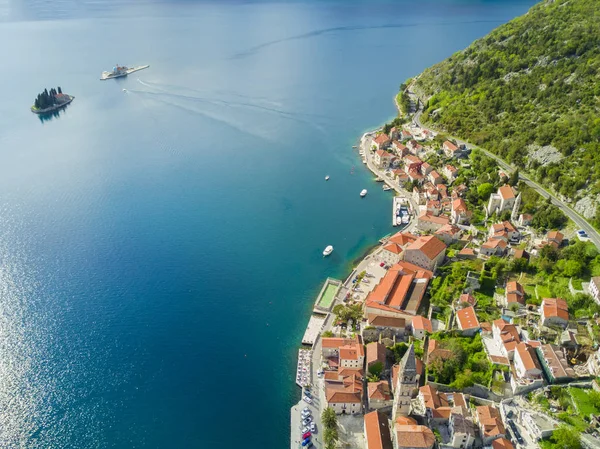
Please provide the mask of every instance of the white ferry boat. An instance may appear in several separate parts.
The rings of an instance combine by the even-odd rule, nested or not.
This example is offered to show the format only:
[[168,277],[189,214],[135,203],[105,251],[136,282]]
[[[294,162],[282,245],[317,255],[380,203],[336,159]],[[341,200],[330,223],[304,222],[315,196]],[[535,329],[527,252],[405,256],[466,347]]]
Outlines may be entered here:
[[102,72],[100,80],[103,80],[122,77],[126,76],[131,73],[148,68],[150,65],[139,66],[130,68],[126,66],[120,66],[117,64],[111,72],[106,71]]
[[334,249],[332,245],[328,245],[323,252],[323,256],[325,257],[329,255],[333,252]]
[[363,189],[360,193],[361,198],[362,197],[365,197],[367,194],[367,189]]

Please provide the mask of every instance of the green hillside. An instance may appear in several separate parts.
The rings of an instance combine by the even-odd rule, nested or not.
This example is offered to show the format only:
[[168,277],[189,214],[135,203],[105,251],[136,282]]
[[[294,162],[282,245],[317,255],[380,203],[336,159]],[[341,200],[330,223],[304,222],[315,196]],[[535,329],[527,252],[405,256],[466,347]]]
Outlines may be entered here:
[[576,203],[583,198],[588,197],[575,208],[589,217],[600,227],[600,206],[593,214],[593,206],[598,203],[600,191],[600,0],[546,0],[536,5],[526,14],[498,28],[466,49],[427,70],[417,79],[414,89],[426,102],[423,120],[438,128],[482,146],[530,172],[538,181]]

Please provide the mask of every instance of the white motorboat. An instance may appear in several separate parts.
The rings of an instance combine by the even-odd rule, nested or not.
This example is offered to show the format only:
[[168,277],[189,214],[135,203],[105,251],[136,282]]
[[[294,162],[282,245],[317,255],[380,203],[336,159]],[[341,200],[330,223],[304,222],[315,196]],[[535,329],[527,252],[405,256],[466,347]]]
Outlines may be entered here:
[[361,198],[362,197],[365,197],[367,194],[367,189],[363,189],[360,193]]
[[329,245],[328,245],[323,252],[323,256],[325,257],[329,255],[333,252],[333,246]]
[[328,175],[326,176],[325,177],[325,181],[328,181],[330,178],[330,176]]
[[392,189],[391,188],[389,185],[385,184],[383,184],[382,188],[384,191],[388,191]]

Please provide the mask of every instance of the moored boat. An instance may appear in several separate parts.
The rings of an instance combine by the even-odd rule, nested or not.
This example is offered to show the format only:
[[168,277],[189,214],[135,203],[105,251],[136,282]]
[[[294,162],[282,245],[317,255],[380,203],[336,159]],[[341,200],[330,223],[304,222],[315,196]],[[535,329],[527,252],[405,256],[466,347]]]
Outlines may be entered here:
[[388,191],[392,189],[391,188],[389,185],[385,184],[382,187],[382,188],[384,191]]
[[362,197],[365,197],[367,194],[367,189],[363,189],[360,193],[361,198]]
[[332,245],[328,245],[323,252],[323,256],[325,257],[329,255],[333,252],[333,248],[334,249]]
[[328,181],[330,178],[330,176],[328,175],[325,176],[325,181]]

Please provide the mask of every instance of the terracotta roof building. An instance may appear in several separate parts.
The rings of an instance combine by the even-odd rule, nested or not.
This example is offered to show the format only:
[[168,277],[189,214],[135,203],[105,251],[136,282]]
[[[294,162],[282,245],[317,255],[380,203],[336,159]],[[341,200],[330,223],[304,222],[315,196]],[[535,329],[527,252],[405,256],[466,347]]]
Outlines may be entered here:
[[388,419],[386,415],[378,411],[374,411],[366,414],[364,417],[364,428],[366,449],[393,449]]
[[411,327],[412,327],[413,335],[416,339],[423,340],[427,332],[432,333],[433,331],[432,324],[430,320],[424,317],[420,316],[415,316],[412,321]]
[[492,449],[515,449],[513,444],[507,439],[502,437],[502,438],[495,439],[492,443]]
[[503,319],[499,319],[492,322],[492,329],[493,337],[501,351],[504,357],[506,357],[509,361],[513,359],[515,349],[517,344],[521,342],[518,330],[514,325],[509,323]]
[[467,224],[472,216],[471,212],[469,211],[465,202],[462,198],[456,198],[452,203],[452,210],[451,214],[452,220],[454,224]]
[[569,364],[562,349],[556,345],[546,344],[535,350],[538,356],[544,371],[550,383],[555,383],[574,379],[578,377],[573,368]]
[[506,211],[510,211],[515,204],[516,200],[515,192],[512,187],[508,185],[504,185],[498,189],[498,193],[493,193],[490,197],[487,208],[488,213],[490,216],[495,213],[499,215]]
[[388,381],[386,380],[382,380],[377,382],[368,382],[367,387],[367,391],[369,408],[374,409],[378,409],[391,406],[393,403],[393,399]]
[[385,275],[366,298],[365,306],[367,314],[376,314],[406,319],[408,323],[417,312],[420,305],[430,279],[432,278],[432,272],[412,264],[405,261],[401,261],[389,269]]
[[487,406],[478,406],[476,409],[476,417],[480,430],[482,439],[485,445],[490,444],[494,439],[504,437],[505,435],[505,428],[499,412],[495,407]]
[[367,321],[369,325],[378,328],[388,328],[404,332],[406,325],[406,321],[404,318],[400,318],[382,315],[375,313],[371,313],[367,315]]
[[434,232],[438,230],[442,227],[446,225],[451,224],[449,218],[445,216],[435,216],[432,214],[424,212],[418,216],[417,221],[417,225],[420,230],[425,231],[429,231]]
[[503,256],[505,253],[508,245],[506,241],[502,240],[503,239],[490,238],[481,246],[480,251],[481,255],[492,256]]
[[543,326],[551,326],[553,325],[563,327],[563,328],[567,326],[569,319],[568,305],[564,299],[558,298],[545,298],[542,300],[541,311],[541,321]]
[[521,306],[525,306],[525,292],[523,286],[519,282],[515,281],[511,281],[506,284],[505,293],[505,305],[509,307],[513,304],[518,304]]
[[536,350],[532,347],[525,343],[522,342],[517,344],[514,356],[514,366],[516,374],[519,378],[534,379],[541,379],[542,370],[537,355]]
[[458,328],[461,330],[463,335],[468,336],[473,336],[480,328],[479,322],[476,315],[475,309],[471,306],[457,311],[456,315]]
[[388,148],[387,147],[391,141],[387,135],[383,133],[380,133],[374,140],[373,138],[373,143],[377,150]]
[[395,425],[395,437],[396,445],[398,449],[432,449],[435,443],[435,437],[431,429],[421,425],[407,425],[396,422]]
[[366,350],[367,370],[373,365],[378,362],[380,362],[383,369],[385,369],[386,355],[386,348],[384,344],[377,342],[372,342],[366,345]]
[[416,241],[408,245],[405,249],[404,256],[404,260],[408,262],[429,270],[434,271],[438,265],[442,263],[445,257],[446,249],[446,245],[439,239],[434,236],[424,236],[418,238]]

